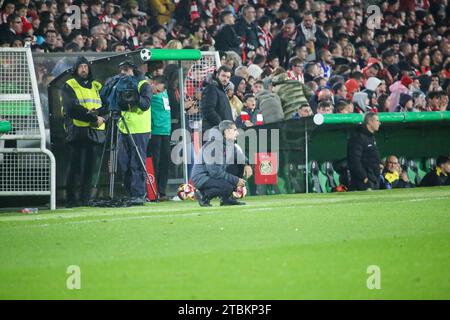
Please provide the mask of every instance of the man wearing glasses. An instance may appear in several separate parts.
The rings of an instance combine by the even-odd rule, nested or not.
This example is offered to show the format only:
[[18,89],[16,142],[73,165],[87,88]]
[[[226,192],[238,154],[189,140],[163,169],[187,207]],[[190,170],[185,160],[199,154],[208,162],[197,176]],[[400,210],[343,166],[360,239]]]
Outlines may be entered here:
[[394,155],[387,156],[385,167],[382,174],[382,181],[383,185],[381,187],[386,189],[399,188],[409,188],[414,186],[410,183],[406,172],[401,169],[398,158]]
[[7,21],[7,30],[3,29],[0,33],[0,39],[6,42],[7,43],[11,44],[16,40],[20,40],[22,39],[21,35],[23,30],[23,26],[21,18],[17,15],[16,14],[12,14],[8,16]]

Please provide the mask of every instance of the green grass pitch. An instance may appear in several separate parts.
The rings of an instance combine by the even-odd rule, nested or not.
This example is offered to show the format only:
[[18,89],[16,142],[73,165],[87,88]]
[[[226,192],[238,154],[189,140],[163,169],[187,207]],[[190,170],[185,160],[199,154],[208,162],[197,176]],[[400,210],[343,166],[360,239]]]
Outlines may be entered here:
[[[450,299],[450,188],[416,189],[354,193],[247,197],[245,207],[219,207],[216,200],[211,208],[201,208],[194,202],[168,202],[137,207],[113,209],[83,208],[41,211],[37,214],[0,213],[0,299],[9,299]],[[72,264],[80,267],[80,289],[67,289],[68,269]],[[380,289],[369,289],[367,285],[375,275],[368,266],[379,266]]]

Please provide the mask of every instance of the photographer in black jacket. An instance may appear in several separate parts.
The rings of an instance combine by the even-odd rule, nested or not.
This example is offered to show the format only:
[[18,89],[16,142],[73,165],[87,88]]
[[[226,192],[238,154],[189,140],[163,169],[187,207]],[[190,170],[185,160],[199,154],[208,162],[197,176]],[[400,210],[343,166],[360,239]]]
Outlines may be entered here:
[[380,157],[376,143],[374,133],[378,131],[380,124],[378,114],[371,112],[367,112],[364,117],[364,124],[357,129],[351,137],[348,143],[347,156],[351,177],[351,182],[350,189],[355,191],[358,190],[379,189],[380,165]]

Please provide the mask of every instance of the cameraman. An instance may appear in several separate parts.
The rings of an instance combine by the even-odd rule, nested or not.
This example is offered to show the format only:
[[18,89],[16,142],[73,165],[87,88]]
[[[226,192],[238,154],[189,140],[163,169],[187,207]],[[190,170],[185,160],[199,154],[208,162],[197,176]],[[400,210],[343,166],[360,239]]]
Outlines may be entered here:
[[[152,97],[152,89],[142,73],[138,71],[136,65],[129,61],[124,61],[118,65],[121,74],[135,77],[138,83],[135,94],[136,100],[133,104],[129,106],[127,111],[122,111],[121,114],[126,123],[120,120],[118,125],[120,134],[118,140],[118,168],[124,179],[125,188],[130,195],[131,205],[143,205],[146,201],[146,176],[139,158],[139,155],[145,163],[147,148],[149,141],[151,129],[151,120],[150,105]],[[126,126],[128,126],[129,131],[139,150],[138,155],[127,132]]]
[[[62,100],[67,132],[67,141],[71,147],[70,166],[67,178],[66,187],[66,207],[74,207],[80,205],[87,205],[90,199],[92,184],[92,177],[98,154],[100,145],[104,142],[106,137],[105,130],[105,119],[108,112],[107,108],[103,107],[99,92],[102,87],[100,83],[94,80],[87,59],[81,56],[76,61],[73,67],[72,72],[73,77],[67,80],[62,90]],[[76,192],[79,183],[80,191],[79,199],[77,199]]]

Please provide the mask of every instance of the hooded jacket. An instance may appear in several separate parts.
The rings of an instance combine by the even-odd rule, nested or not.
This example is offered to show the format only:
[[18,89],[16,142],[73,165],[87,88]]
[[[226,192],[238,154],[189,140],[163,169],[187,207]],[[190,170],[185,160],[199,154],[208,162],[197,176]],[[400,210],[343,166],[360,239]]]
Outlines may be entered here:
[[413,100],[412,96],[402,93],[400,94],[399,105],[395,108],[395,112],[403,112],[414,111],[411,109],[412,110],[407,110],[406,107],[406,105],[408,102]]
[[353,96],[352,101],[355,105],[356,109],[363,113],[365,113],[367,110],[366,99],[368,98],[368,94],[364,92],[356,92]]
[[[105,138],[105,134],[104,130],[101,131],[92,129],[91,127],[78,127],[73,124],[73,120],[77,120],[85,122],[94,123],[97,121],[97,116],[105,116],[108,112],[106,105],[102,101],[102,107],[96,110],[96,112],[91,112],[80,104],[79,100],[71,86],[66,82],[62,89],[62,100],[65,117],[65,124],[68,134],[67,139],[69,142],[82,141],[88,141],[96,143],[102,143]],[[91,90],[96,85],[96,90],[100,91],[101,86],[98,82],[94,82],[90,66],[88,77],[85,79],[81,78],[77,73],[78,67],[82,64],[88,64],[88,61],[85,57],[79,56],[72,68],[72,79],[76,80],[80,86]]]

